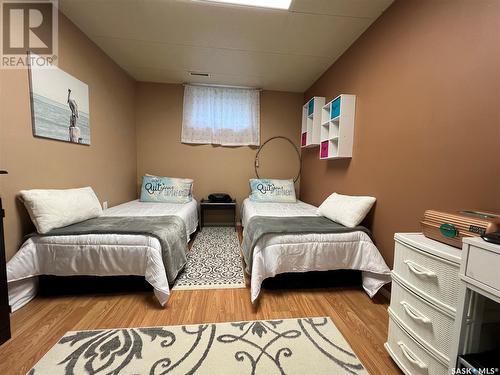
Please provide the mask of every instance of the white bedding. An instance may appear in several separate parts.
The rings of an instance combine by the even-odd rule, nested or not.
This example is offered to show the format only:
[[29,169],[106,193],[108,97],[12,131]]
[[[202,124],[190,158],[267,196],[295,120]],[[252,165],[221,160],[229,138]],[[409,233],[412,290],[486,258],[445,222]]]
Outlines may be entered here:
[[[25,305],[35,297],[37,286],[37,276],[44,274],[62,276],[84,275],[101,276],[132,275],[144,276],[147,281],[153,286],[155,295],[162,306],[166,303],[169,297],[170,291],[161,254],[161,246],[159,240],[155,237],[140,235],[107,234],[103,235],[93,235],[33,237],[25,241],[21,248],[7,264],[7,275],[9,287],[9,301],[14,311]],[[198,223],[197,204],[195,200],[185,204],[167,203],[147,203],[136,200],[116,206],[104,211],[103,216],[159,216],[176,215],[185,221],[188,238],[195,231]]]
[[[369,296],[373,297],[382,286],[391,280],[390,271],[380,253],[367,234],[363,232],[353,232],[337,234],[267,234],[258,240],[254,250],[251,280],[251,299],[254,303],[259,295],[263,280],[281,273],[294,272],[322,271],[340,269],[348,269],[361,270],[363,288]],[[316,207],[300,201],[296,203],[262,203],[250,201],[247,197],[242,206],[242,223],[244,227],[253,216],[270,216],[279,217],[302,216],[318,216]]]
[[178,216],[185,222],[188,240],[189,240],[191,234],[195,232],[198,224],[197,201],[193,199],[190,203],[169,203],[147,202],[141,202],[137,200],[132,201],[109,208],[103,212],[103,216],[164,216],[173,215]]

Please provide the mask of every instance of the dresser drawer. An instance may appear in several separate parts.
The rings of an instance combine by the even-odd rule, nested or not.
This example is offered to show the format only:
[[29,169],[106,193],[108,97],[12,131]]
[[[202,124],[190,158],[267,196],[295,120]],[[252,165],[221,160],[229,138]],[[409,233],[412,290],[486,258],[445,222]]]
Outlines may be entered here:
[[466,276],[490,287],[497,291],[500,290],[500,275],[499,264],[500,256],[495,252],[491,251],[471,245],[469,245],[469,250],[465,272]]
[[397,364],[407,375],[447,375],[447,367],[419,344],[390,316],[389,323],[389,331],[388,340],[385,345],[386,349]]
[[423,345],[432,347],[435,351],[439,352],[444,362],[449,360],[451,342],[452,338],[454,319],[450,314],[443,312],[422,299],[409,290],[397,280],[393,279],[391,291],[391,302],[390,309],[391,313],[395,315],[414,335],[418,337]]
[[431,300],[435,303],[452,312],[456,311],[458,295],[458,280],[459,264],[433,255],[397,240],[395,246],[394,273],[419,294]]

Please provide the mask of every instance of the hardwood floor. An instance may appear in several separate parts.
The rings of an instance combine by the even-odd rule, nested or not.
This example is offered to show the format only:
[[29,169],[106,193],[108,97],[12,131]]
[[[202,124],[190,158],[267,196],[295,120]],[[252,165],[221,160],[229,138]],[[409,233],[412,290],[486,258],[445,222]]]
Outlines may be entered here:
[[13,338],[0,347],[0,374],[25,374],[58,340],[66,331],[106,328],[188,324],[266,319],[293,318],[311,316],[329,316],[347,340],[370,374],[402,374],[382,346],[387,337],[388,314],[387,310],[388,302],[383,296],[376,296],[372,301],[360,287],[305,290],[263,290],[258,306],[251,305],[249,289],[241,289],[174,291],[171,296],[166,308],[161,308],[155,299],[152,292],[136,292],[124,294],[87,295],[54,297],[38,297],[11,316]]

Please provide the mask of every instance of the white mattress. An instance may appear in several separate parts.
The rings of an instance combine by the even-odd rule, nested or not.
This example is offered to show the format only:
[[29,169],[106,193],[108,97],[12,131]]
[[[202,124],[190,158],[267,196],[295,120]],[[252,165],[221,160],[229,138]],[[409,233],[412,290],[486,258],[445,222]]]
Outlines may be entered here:
[[188,240],[189,242],[190,235],[195,232],[198,224],[197,201],[193,199],[190,203],[169,203],[147,202],[142,202],[136,200],[115,206],[104,211],[103,216],[163,216],[174,215],[179,217],[185,222]]
[[250,219],[254,216],[288,217],[299,216],[318,216],[316,207],[301,201],[297,201],[296,203],[280,203],[258,202],[252,201],[247,197],[242,204],[242,224],[245,228]]
[[[258,298],[263,280],[281,273],[295,272],[322,271],[340,269],[362,270],[362,281],[364,290],[372,298],[380,288],[391,280],[390,271],[379,251],[365,232],[359,232],[328,234],[313,233],[309,234],[267,234],[258,240],[254,250],[251,280],[251,298],[253,303]],[[247,197],[242,206],[242,223],[244,227],[253,216],[289,217],[300,216],[318,216],[316,207],[300,201],[296,203],[262,203],[250,201]]]
[[[155,237],[140,235],[106,234],[94,235],[32,237],[23,243],[20,249],[7,264],[7,275],[9,287],[9,301],[14,311],[23,306],[35,297],[36,293],[37,280],[36,276],[47,274],[61,276],[85,275],[100,276],[133,275],[143,276],[152,285],[156,296],[162,306],[167,302],[170,292],[169,286],[161,254],[161,246],[159,240]],[[198,223],[197,202],[194,200],[186,204],[160,203],[147,203],[136,200],[116,206],[104,211],[104,216],[161,216],[174,215],[178,216],[185,222],[188,238],[196,229]]]

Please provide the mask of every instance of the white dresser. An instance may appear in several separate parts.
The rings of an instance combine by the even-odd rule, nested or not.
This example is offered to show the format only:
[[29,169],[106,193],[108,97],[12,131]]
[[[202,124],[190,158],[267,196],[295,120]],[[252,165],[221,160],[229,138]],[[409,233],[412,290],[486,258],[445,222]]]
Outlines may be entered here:
[[458,290],[461,250],[424,237],[421,233],[396,233],[395,238],[395,249],[394,268],[392,272],[392,281],[391,301],[389,309],[389,328],[388,339],[385,345],[387,351],[405,374],[410,375],[446,375],[450,364],[450,351],[458,302]]

